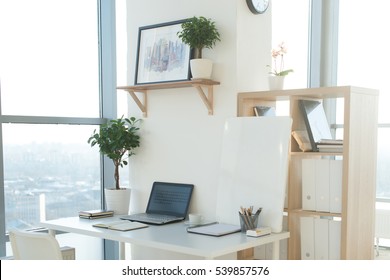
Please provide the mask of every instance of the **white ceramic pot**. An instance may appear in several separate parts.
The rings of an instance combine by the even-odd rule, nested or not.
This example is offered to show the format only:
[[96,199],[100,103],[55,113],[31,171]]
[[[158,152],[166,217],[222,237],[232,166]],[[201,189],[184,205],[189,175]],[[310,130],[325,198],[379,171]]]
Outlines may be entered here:
[[129,212],[129,206],[130,200],[131,190],[126,188],[123,188],[118,190],[114,189],[105,189],[106,209],[109,210],[113,210],[115,215],[116,214],[123,215],[127,215]]
[[284,80],[285,76],[269,76],[269,90],[282,90],[284,87]]
[[190,60],[190,65],[192,77],[194,79],[210,79],[211,77],[213,64],[211,60],[207,59],[194,59]]

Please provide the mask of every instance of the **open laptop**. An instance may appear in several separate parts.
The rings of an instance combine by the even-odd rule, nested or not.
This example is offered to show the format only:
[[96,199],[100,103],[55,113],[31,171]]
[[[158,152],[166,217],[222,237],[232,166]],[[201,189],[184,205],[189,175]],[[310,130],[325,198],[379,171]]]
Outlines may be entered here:
[[184,220],[187,214],[194,186],[195,185],[190,184],[159,182],[154,182],[152,188],[147,206],[146,212],[128,215],[120,217],[121,219],[140,222],[149,224],[160,225]]
[[342,145],[343,141],[339,140],[332,139],[330,128],[326,116],[322,102],[315,100],[299,100],[299,107],[303,115],[303,118],[306,125],[307,131],[311,146],[313,151],[318,151],[321,144],[336,145]]

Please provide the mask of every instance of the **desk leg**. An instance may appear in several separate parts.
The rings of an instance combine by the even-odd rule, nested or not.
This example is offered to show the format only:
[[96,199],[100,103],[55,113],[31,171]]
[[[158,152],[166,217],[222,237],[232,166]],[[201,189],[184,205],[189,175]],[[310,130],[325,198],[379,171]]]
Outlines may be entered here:
[[273,248],[272,259],[275,260],[279,260],[280,258],[279,254],[280,248],[280,241],[275,241],[271,244],[273,244]]
[[123,242],[119,242],[119,259],[121,260],[125,260],[125,243]]
[[249,249],[245,249],[237,252],[237,259],[240,260],[250,260],[254,258],[254,248],[247,248]]

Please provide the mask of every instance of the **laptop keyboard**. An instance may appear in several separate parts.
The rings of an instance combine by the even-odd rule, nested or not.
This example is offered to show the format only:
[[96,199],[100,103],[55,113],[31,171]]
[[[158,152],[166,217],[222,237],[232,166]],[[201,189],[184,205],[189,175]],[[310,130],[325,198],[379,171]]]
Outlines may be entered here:
[[134,219],[140,220],[142,220],[146,222],[151,222],[162,223],[174,220],[177,218],[177,219],[181,219],[179,217],[175,217],[167,215],[155,214],[139,213],[141,214],[134,214],[130,216]]

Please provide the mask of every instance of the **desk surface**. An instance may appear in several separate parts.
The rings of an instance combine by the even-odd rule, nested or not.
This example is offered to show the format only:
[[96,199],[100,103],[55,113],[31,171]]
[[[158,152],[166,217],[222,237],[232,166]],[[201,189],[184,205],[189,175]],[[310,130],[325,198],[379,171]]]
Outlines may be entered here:
[[158,226],[151,225],[148,227],[125,232],[93,227],[92,225],[96,223],[101,223],[119,220],[119,217],[113,217],[94,220],[82,219],[78,217],[71,217],[41,222],[40,225],[49,229],[80,234],[143,246],[203,257],[209,259],[246,249],[269,243],[278,242],[283,239],[289,238],[289,232],[273,233],[270,235],[256,238],[252,237],[248,237],[243,233],[235,233],[220,237],[207,236],[197,234],[187,233],[186,228],[189,227],[182,222]]

